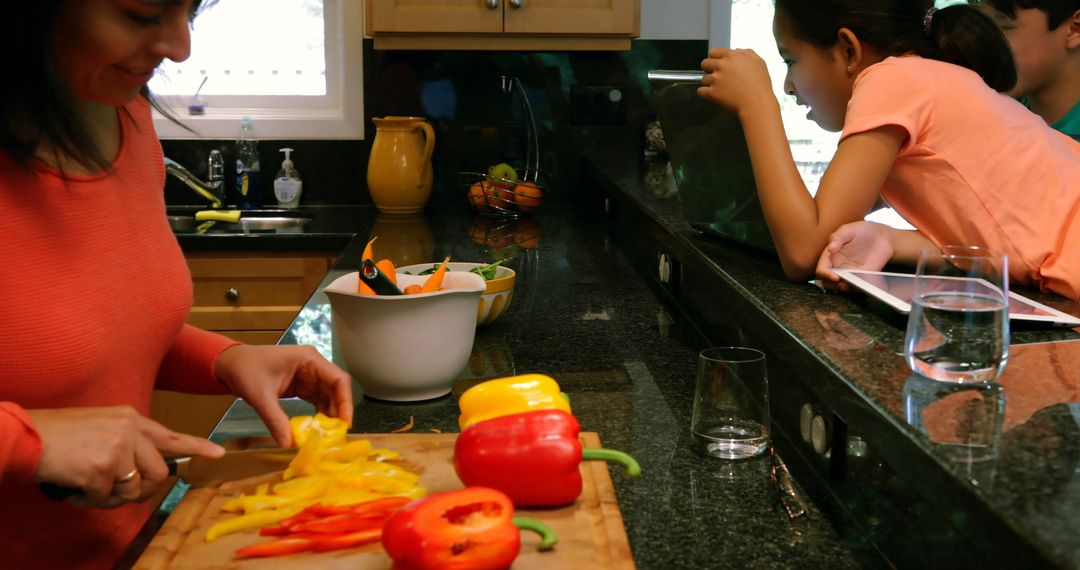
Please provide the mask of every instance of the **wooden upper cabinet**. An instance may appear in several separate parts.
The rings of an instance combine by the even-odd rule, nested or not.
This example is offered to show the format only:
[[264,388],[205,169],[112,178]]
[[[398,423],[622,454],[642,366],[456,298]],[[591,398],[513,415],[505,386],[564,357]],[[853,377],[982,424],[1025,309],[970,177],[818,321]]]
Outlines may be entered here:
[[376,36],[381,33],[437,33],[450,31],[464,33],[501,33],[503,29],[503,21],[502,0],[497,0],[492,8],[487,0],[368,0],[370,8],[369,21],[369,33]]
[[638,36],[638,10],[639,2],[635,0],[519,0],[515,3],[508,0],[500,0],[504,5],[504,32],[516,34],[555,34],[618,35],[633,37]]
[[640,0],[368,0],[367,31],[375,40],[375,49],[502,50],[629,50],[631,39],[640,35]]

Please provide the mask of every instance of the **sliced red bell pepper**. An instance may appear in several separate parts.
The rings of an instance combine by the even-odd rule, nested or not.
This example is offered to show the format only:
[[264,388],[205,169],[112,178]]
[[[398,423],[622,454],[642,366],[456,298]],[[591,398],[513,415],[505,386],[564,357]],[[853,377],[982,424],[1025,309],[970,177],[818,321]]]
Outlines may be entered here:
[[635,477],[640,474],[640,467],[634,459],[623,452],[606,449],[583,449],[578,437],[580,428],[575,416],[560,410],[550,409],[498,417],[473,424],[460,434],[455,445],[454,462],[456,472],[464,485],[488,487],[502,491],[519,507],[552,507],[573,503],[582,492],[582,477],[578,466],[582,460],[606,460],[624,463],[627,476]]
[[334,515],[298,524],[290,528],[290,532],[297,533],[309,532],[313,533],[336,534],[365,531],[382,527],[388,515],[378,515],[371,517],[353,514]]
[[243,557],[270,557],[309,551],[314,543],[314,540],[289,536],[271,541],[242,547],[236,550],[235,555]]
[[382,538],[383,547],[395,563],[395,569],[406,570],[452,569],[457,570],[492,570],[508,568],[519,554],[521,543],[519,527],[542,533],[541,549],[551,549],[557,540],[553,532],[539,521],[514,516],[514,508],[508,497],[499,491],[480,487],[470,487],[465,489],[435,494],[409,504],[395,514],[387,521]]
[[360,531],[329,536],[325,538],[315,541],[311,548],[312,552],[322,552],[350,548],[380,541],[383,531],[381,523],[379,527]]

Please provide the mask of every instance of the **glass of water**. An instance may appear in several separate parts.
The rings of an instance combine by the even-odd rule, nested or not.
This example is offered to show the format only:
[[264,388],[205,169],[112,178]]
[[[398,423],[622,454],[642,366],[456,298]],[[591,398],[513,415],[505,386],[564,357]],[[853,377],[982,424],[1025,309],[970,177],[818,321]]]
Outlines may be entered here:
[[918,263],[904,345],[904,355],[911,369],[918,375],[935,380],[958,383],[991,381],[997,378],[1007,363],[1009,351],[1008,288],[1008,272],[1007,257],[979,247],[944,246],[940,250],[932,247],[924,250]]
[[768,448],[770,423],[765,355],[758,350],[739,347],[714,347],[700,352],[691,423],[691,434],[699,450],[710,456],[728,459],[744,459],[758,456]]

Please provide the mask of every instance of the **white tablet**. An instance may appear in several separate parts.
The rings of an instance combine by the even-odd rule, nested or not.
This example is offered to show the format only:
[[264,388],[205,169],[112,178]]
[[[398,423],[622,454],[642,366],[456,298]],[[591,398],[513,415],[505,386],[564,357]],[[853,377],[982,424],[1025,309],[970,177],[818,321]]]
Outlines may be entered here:
[[[909,274],[859,270],[855,269],[836,269],[835,272],[844,280],[868,294],[884,302],[902,314],[909,314],[911,307],[912,294],[915,275]],[[1080,318],[1065,313],[1027,298],[1010,290],[1009,316],[1011,320],[1041,322],[1058,326],[1073,327],[1080,326]]]

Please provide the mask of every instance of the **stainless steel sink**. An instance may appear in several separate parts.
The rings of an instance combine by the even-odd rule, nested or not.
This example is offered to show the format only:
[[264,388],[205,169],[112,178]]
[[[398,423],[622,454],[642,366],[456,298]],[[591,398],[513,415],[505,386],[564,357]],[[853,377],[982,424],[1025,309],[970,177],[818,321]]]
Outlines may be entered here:
[[212,223],[196,221],[193,215],[170,215],[166,217],[172,230],[177,233],[238,233],[292,231],[298,231],[311,222],[310,218],[295,216],[284,216],[280,215],[272,216],[243,217],[236,223],[216,222]]

